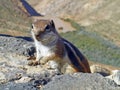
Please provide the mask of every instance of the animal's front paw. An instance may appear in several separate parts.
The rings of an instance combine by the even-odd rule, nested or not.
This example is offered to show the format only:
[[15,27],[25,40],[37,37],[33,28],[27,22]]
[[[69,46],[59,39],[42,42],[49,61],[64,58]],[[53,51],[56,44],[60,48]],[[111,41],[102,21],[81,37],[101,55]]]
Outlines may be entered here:
[[31,56],[26,59],[28,60],[36,60],[36,57],[35,56]]
[[41,60],[38,62],[42,65],[46,64],[47,63],[43,60]]
[[34,66],[39,65],[41,64],[37,61],[31,61],[27,64],[30,66]]

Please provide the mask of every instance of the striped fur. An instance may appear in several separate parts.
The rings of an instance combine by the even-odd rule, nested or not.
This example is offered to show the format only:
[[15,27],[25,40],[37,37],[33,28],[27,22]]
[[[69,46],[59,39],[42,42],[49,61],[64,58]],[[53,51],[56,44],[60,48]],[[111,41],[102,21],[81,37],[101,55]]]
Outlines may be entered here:
[[72,64],[73,68],[74,68],[77,70],[75,71],[82,72],[90,72],[90,70],[88,62],[84,56],[73,44],[66,40],[62,38],[62,39],[64,43],[65,48],[67,52],[67,56],[68,55],[70,61],[73,65]]

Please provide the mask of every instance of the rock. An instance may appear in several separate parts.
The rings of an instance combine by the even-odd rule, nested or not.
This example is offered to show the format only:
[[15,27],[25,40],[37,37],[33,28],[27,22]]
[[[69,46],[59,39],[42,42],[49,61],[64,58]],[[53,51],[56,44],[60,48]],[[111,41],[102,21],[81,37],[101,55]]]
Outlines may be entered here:
[[8,52],[13,53],[15,53],[21,55],[30,56],[34,54],[35,53],[35,49],[32,39],[29,37],[18,37],[6,36],[8,37],[4,36],[0,36],[0,52],[5,53],[7,52],[8,54]]
[[1,81],[3,79],[5,79],[5,75],[1,72],[0,73],[0,77]]
[[51,74],[51,70],[48,70],[40,66],[41,65],[35,66],[28,66],[27,63],[28,63],[27,58],[29,56],[34,55],[35,51],[35,48],[32,40],[31,39],[31,38],[19,37],[4,36],[0,36],[0,90],[31,90],[35,90],[39,87],[37,86],[43,85],[49,82],[49,80],[57,73],[52,72]]
[[6,82],[5,78],[6,79],[4,74],[1,72],[0,73],[0,84],[5,83]]
[[36,87],[35,87],[29,83],[18,83],[20,84],[13,82],[9,82],[3,85],[0,85],[0,90],[37,90]]
[[[26,57],[34,55],[36,51],[32,40],[28,37],[18,37],[4,36],[0,36],[0,90],[37,90],[41,89],[46,90],[120,90],[120,87],[117,86],[113,80],[108,79],[107,79],[102,76],[98,74],[94,74],[80,73],[64,75],[57,75],[59,74],[57,70],[53,70],[57,67],[56,65],[51,67],[44,66],[39,65],[35,66],[28,66],[27,64],[28,62]],[[115,79],[114,80],[118,80],[119,78]],[[48,63],[52,63],[54,62],[50,62]],[[53,68],[51,69],[49,68]]]
[[22,77],[22,78],[14,82],[17,83],[26,83],[32,80],[32,78],[28,77]]
[[112,80],[118,85],[120,85],[120,70],[113,70],[111,75],[106,77],[107,78],[111,79]]
[[69,75],[62,75],[54,77],[51,82],[50,81],[47,85],[43,86],[44,87],[40,90],[120,90],[120,87],[117,87],[113,81],[109,81],[99,74],[95,74],[79,73],[75,73],[77,74]]

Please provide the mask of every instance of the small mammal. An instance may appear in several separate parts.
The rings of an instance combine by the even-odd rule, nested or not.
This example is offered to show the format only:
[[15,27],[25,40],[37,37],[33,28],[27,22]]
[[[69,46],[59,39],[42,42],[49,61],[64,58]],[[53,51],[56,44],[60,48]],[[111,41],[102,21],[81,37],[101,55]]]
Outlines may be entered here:
[[69,73],[80,72],[89,73],[91,72],[90,69],[87,59],[84,56],[74,45],[60,36],[57,31],[54,24],[53,20],[46,20],[42,19],[40,20],[36,20],[32,25],[32,34],[35,44],[37,56],[36,55],[36,60],[29,63],[29,65],[45,64],[49,61],[55,62],[50,64],[51,66],[52,67],[54,63],[57,64],[57,68],[59,68],[60,72],[63,73]]

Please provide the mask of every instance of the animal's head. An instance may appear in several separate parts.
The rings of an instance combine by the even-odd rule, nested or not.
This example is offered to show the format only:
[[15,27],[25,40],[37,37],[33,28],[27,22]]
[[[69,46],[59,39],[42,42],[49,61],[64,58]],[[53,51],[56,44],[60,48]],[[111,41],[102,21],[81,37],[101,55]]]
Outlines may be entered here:
[[56,38],[58,38],[58,34],[55,28],[55,26],[53,20],[36,20],[32,25],[32,33],[35,40],[39,41],[44,44],[48,44],[54,42],[55,42]]

